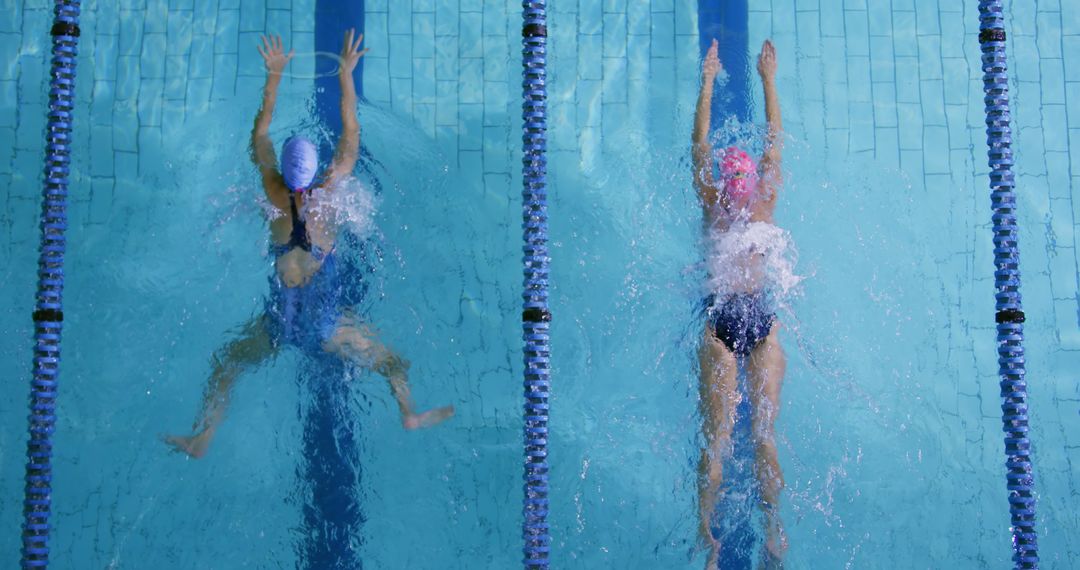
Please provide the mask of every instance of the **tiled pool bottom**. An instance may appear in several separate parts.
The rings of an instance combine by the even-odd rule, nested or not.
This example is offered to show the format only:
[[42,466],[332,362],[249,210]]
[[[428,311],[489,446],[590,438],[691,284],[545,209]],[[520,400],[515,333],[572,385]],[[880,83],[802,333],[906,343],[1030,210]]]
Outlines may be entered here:
[[[979,186],[984,169],[981,89],[973,7],[911,0],[891,3],[890,10],[862,2],[750,2],[750,44],[771,36],[785,58],[779,69],[788,132],[833,156],[850,156],[902,171],[932,193]],[[255,97],[261,85],[261,62],[254,48],[259,34],[273,30],[303,54],[314,49],[313,6],[287,2],[205,1],[85,4],[77,101],[88,110],[74,136],[92,152],[80,174],[90,182],[85,219],[99,224],[109,217],[108,200],[138,172],[140,160],[158,163],[162,139],[177,134],[186,117],[212,113],[214,104]],[[509,150],[517,139],[518,41],[515,6],[502,2],[463,1],[366,3],[366,39],[372,50],[364,62],[363,90],[370,101],[408,118],[470,173],[501,187],[518,174]],[[619,3],[595,1],[551,2],[551,150],[577,154],[587,164],[624,123],[643,125],[658,144],[681,137],[670,128],[692,103],[697,76],[696,2]],[[1077,17],[1056,2],[1021,0],[1011,7],[1010,31],[1019,181],[1034,213],[1055,240],[1025,248],[1025,264],[1052,276],[1049,294],[1062,349],[1080,350],[1075,230],[1079,209],[1071,195],[1080,164],[1068,141],[1080,128],[1080,76],[1074,76],[1080,51]],[[14,57],[0,82],[0,91],[13,109],[0,117],[0,163],[10,198],[35,201],[41,130],[44,124],[46,50],[40,39],[21,30],[46,29],[51,15],[46,1],[24,1],[0,16],[0,41]],[[1,248],[33,238],[33,220],[9,213],[2,218],[9,230]],[[290,65],[297,78],[311,77],[316,71],[315,57],[299,57]],[[982,222],[985,201],[972,196],[968,221]]]
[[[751,47],[771,36],[782,55],[779,78],[788,133],[826,156],[825,167],[840,170],[849,162],[910,181],[912,194],[926,206],[927,231],[943,236],[934,258],[944,269],[937,279],[950,332],[937,345],[949,375],[932,386],[931,396],[957,423],[982,465],[1000,465],[993,332],[988,320],[990,251],[981,92],[974,7],[944,2],[892,1],[886,10],[871,2],[751,2]],[[75,164],[84,192],[74,197],[73,216],[87,224],[145,231],[150,221],[112,207],[116,196],[147,192],[137,181],[169,159],[160,152],[163,144],[217,113],[251,109],[262,80],[255,40],[264,31],[280,32],[299,52],[312,51],[314,27],[310,6],[299,2],[128,2],[119,10],[103,2],[86,4],[75,145],[89,152]],[[1050,567],[1076,562],[1078,518],[1069,498],[1077,496],[1078,384],[1064,371],[1076,369],[1079,344],[1075,227],[1080,210],[1072,195],[1080,168],[1080,154],[1070,146],[1080,130],[1080,11],[1061,10],[1059,2],[1012,2],[1009,32],[1021,205],[1029,361],[1046,535],[1043,540]],[[518,125],[517,5],[497,2],[368,2],[366,34],[372,50],[365,63],[363,88],[371,103],[411,122],[456,161],[460,174],[500,196],[516,188]],[[682,141],[698,83],[697,2],[594,2],[551,2],[551,150],[555,193],[603,178],[605,164],[621,155],[619,134],[626,124],[646,126],[645,144],[662,150]],[[44,105],[45,41],[22,30],[47,29],[50,13],[45,2],[22,2],[0,16],[0,44],[19,54],[0,77],[1,100],[18,102],[0,114],[0,179],[9,205],[0,216],[0,255],[22,260],[35,245]],[[293,65],[297,77],[316,73],[314,58],[298,58]],[[306,79],[285,84],[300,93]],[[985,492],[1004,494],[997,482]]]

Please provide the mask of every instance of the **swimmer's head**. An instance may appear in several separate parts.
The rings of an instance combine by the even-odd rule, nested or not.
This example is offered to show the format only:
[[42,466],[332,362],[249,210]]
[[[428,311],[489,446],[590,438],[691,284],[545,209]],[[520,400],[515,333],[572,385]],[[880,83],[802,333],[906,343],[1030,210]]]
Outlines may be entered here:
[[747,152],[737,147],[732,146],[720,152],[718,158],[721,182],[725,191],[731,198],[742,199],[751,195],[755,190],[758,180],[757,167],[754,161]]
[[301,135],[294,135],[285,141],[281,155],[281,170],[286,184],[290,191],[298,191],[307,189],[315,178],[318,164],[318,158],[316,146],[312,141]]

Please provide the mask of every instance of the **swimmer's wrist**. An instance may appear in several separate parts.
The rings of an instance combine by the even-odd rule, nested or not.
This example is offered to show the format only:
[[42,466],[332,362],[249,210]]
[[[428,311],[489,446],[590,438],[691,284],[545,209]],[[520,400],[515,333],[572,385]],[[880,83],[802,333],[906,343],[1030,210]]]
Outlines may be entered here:
[[349,84],[353,84],[353,69],[347,69],[343,67],[339,67],[339,81],[342,85]]

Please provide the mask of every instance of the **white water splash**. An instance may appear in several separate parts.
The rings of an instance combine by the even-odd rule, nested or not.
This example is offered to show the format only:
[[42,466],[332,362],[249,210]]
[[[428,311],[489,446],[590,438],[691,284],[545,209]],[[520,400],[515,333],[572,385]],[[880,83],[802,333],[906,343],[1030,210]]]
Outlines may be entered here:
[[331,191],[316,190],[316,199],[309,201],[311,211],[316,215],[329,215],[331,220],[342,229],[362,239],[369,237],[375,232],[375,216],[380,200],[361,179],[351,176],[343,179],[334,186]]
[[[317,188],[311,191],[310,199],[306,200],[301,208],[301,216],[305,218],[313,216],[329,220],[339,228],[362,239],[367,238],[374,234],[376,229],[375,218],[380,200],[363,181],[356,177],[349,176],[337,183],[331,191],[324,188]],[[266,219],[271,221],[285,215],[285,212],[272,205],[266,197],[260,197],[258,203]]]
[[[704,237],[703,249],[706,253],[705,266],[708,272],[705,294],[714,294],[721,298],[737,291],[740,283],[759,282],[762,287],[769,290],[777,302],[782,302],[792,295],[803,278],[795,272],[797,253],[788,232],[772,224],[763,222],[737,222],[725,231],[710,229]],[[761,261],[753,264],[746,262],[754,256],[761,256]]]

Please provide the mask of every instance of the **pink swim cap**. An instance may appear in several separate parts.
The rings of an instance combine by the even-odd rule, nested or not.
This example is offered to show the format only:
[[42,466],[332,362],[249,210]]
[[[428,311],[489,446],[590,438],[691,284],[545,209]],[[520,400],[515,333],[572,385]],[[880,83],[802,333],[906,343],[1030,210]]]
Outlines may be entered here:
[[756,164],[747,152],[739,148],[732,146],[720,152],[720,171],[721,179],[724,189],[731,198],[740,199],[750,196],[754,191],[757,185],[758,179]]

